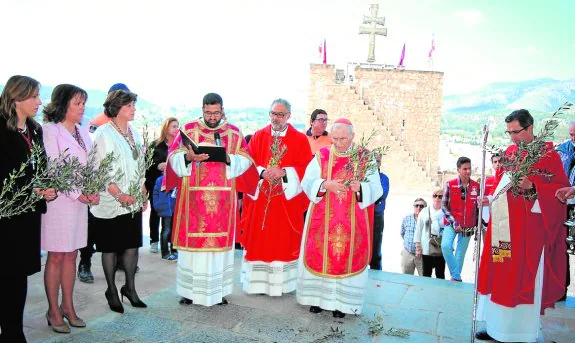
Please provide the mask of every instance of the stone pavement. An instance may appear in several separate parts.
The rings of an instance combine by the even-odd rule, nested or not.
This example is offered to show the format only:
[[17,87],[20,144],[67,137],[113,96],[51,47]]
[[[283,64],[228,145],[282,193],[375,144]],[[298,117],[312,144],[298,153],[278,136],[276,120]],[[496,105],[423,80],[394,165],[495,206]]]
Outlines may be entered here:
[[[386,225],[383,241],[384,272],[371,270],[363,314],[359,317],[347,315],[344,319],[333,318],[330,312],[325,311],[319,314],[310,313],[308,307],[298,305],[294,294],[273,298],[267,296],[243,294],[239,281],[241,251],[236,251],[235,280],[234,293],[228,297],[229,305],[207,308],[195,305],[185,306],[179,305],[175,287],[176,264],[162,261],[159,254],[151,254],[147,246],[140,250],[140,271],[136,278],[137,289],[141,298],[150,306],[146,309],[137,309],[130,306],[128,300],[124,304],[126,312],[122,315],[110,311],[104,296],[106,286],[99,254],[95,254],[93,260],[94,284],[75,283],[75,305],[79,316],[87,321],[88,327],[83,329],[72,328],[72,334],[64,335],[53,332],[47,325],[44,317],[47,305],[43,284],[43,271],[29,278],[29,289],[24,321],[28,342],[299,342],[468,342],[470,338],[473,297],[474,264],[472,260],[473,243],[469,248],[463,272],[463,283],[399,274],[401,243],[399,233],[402,217],[412,211],[411,204],[418,194],[390,194],[386,217]],[[575,297],[571,286],[567,302],[558,303],[556,309],[550,310],[542,317],[545,342],[575,342]],[[382,332],[376,338],[368,335],[368,320],[373,320],[376,313],[381,314],[384,332],[390,328],[408,330],[409,336],[405,338],[388,336]],[[118,272],[116,283],[119,288],[124,282],[123,273]]]

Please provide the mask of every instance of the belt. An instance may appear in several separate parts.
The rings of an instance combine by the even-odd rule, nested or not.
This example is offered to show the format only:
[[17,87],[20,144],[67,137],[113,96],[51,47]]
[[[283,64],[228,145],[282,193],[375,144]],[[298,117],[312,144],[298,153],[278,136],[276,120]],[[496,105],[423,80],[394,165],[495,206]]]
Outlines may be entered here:
[[476,227],[470,227],[468,228],[462,228],[462,232],[461,232],[463,237],[468,237],[473,235],[476,230]]

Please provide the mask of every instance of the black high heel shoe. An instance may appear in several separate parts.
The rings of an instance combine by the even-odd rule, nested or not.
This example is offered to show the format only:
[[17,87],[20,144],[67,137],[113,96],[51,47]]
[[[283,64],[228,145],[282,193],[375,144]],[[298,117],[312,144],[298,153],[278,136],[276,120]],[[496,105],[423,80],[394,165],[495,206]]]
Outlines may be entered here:
[[105,290],[105,295],[109,306],[112,311],[123,314],[124,313],[124,309],[122,304],[113,304],[113,302],[112,295],[106,291]]
[[125,286],[122,286],[120,290],[121,297],[122,303],[123,301],[124,296],[126,296],[133,307],[140,308],[147,308],[147,305],[139,299],[136,301],[133,300],[128,294],[125,289]]

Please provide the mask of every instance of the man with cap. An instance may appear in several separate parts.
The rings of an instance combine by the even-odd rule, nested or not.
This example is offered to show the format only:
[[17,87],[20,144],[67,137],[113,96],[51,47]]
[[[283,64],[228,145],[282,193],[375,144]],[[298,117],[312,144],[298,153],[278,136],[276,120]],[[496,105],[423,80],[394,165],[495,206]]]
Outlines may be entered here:
[[[91,120],[89,123],[89,131],[90,133],[94,133],[96,129],[104,124],[108,123],[111,119],[102,112]],[[116,90],[124,90],[129,91],[128,87],[125,84],[121,83],[116,83],[109,88],[108,94]]]
[[[333,311],[333,317],[341,318],[347,314],[361,314],[365,287],[367,283],[371,251],[371,227],[374,202],[382,196],[383,192],[378,173],[374,171],[367,175],[367,181],[360,181],[363,177],[356,178],[348,167],[351,157],[350,153],[354,136],[353,125],[349,120],[341,118],[332,125],[331,136],[334,145],[320,149],[306,169],[302,184],[302,188],[311,201],[306,218],[299,259],[296,296],[299,304],[310,306],[311,313],[318,313],[327,310]],[[366,149],[359,153],[372,154]],[[376,164],[374,157],[372,162]]]
[[[91,229],[92,225],[89,224],[92,222],[92,215],[89,211],[88,216],[88,245],[80,250],[80,260],[77,273],[79,281],[86,283],[94,283],[94,277],[91,271],[91,259],[94,252],[94,234]],[[93,134],[99,126],[109,123],[110,119],[103,111],[89,122],[89,130],[90,134]],[[109,88],[108,94],[116,90],[124,90],[129,91],[128,87],[122,83],[117,83]]]

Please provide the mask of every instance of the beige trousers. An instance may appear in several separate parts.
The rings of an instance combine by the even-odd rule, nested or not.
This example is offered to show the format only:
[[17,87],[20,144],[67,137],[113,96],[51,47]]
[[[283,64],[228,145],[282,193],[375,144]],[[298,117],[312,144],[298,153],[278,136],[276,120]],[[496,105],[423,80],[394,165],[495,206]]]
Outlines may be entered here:
[[418,275],[421,276],[423,275],[423,265],[421,256],[419,258],[405,250],[403,247],[401,254],[401,263],[402,273],[406,274],[410,274],[414,275],[415,269],[417,269]]

